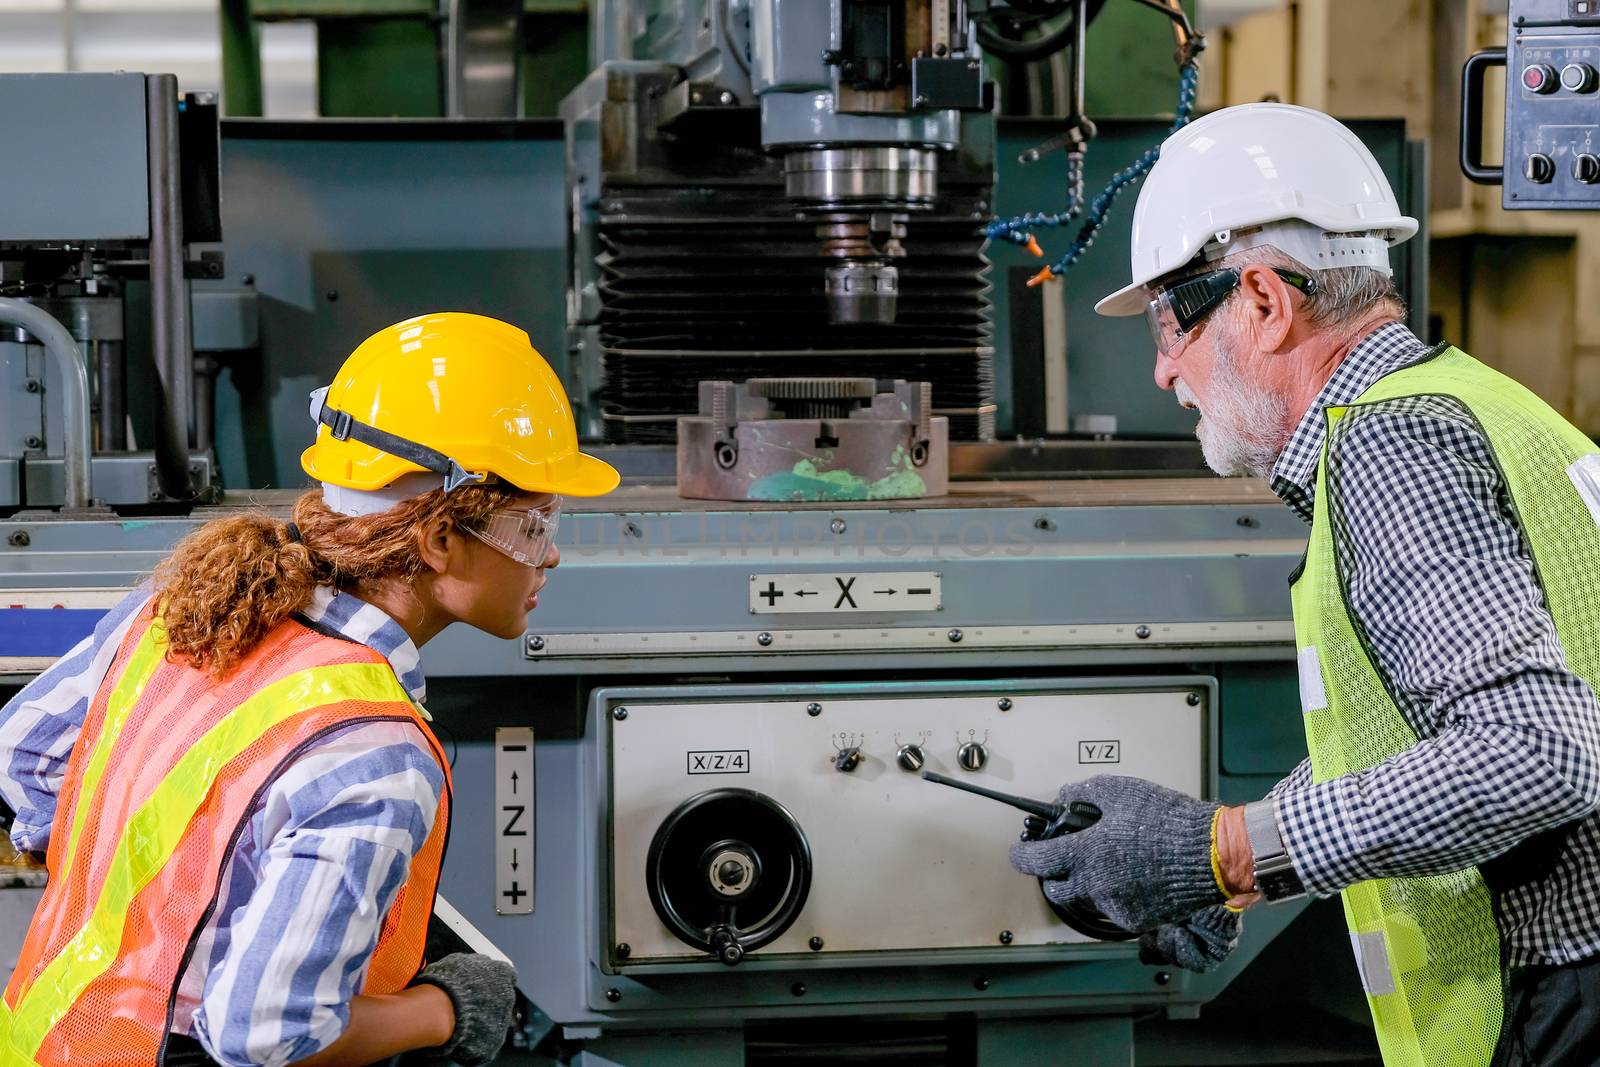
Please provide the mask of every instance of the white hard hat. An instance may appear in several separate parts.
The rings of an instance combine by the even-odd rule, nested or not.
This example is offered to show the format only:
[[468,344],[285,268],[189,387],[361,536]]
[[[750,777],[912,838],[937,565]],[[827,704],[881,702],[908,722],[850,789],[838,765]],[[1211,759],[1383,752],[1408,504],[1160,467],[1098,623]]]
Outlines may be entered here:
[[[1162,143],[1160,157],[1143,183],[1135,209],[1131,242],[1132,282],[1095,305],[1101,315],[1123,316],[1141,313],[1147,301],[1146,286],[1185,265],[1209,245],[1220,259],[1221,254],[1271,242],[1313,269],[1367,264],[1389,272],[1387,247],[1410,238],[1419,229],[1416,219],[1403,215],[1387,180],[1368,148],[1340,122],[1318,111],[1293,105],[1264,103],[1224,108],[1185,126]],[[1294,220],[1303,225],[1267,227],[1279,237],[1287,230],[1305,229],[1319,239],[1290,242],[1298,247],[1283,248],[1284,240],[1236,241],[1235,232]]]

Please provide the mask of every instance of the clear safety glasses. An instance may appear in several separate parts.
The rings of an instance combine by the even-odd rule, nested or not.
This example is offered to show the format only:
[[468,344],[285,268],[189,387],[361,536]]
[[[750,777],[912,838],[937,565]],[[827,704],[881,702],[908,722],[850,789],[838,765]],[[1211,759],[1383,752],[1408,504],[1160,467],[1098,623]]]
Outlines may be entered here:
[[539,507],[508,508],[494,511],[477,526],[462,526],[465,531],[519,563],[531,567],[542,565],[553,543],[559,522],[562,500],[558,495]]
[[[1163,288],[1146,304],[1145,315],[1158,351],[1163,356],[1172,356],[1196,326],[1221,305],[1240,283],[1241,273],[1238,268],[1226,268],[1190,277]],[[1274,273],[1307,296],[1315,294],[1318,289],[1316,280],[1305,275],[1274,267]]]

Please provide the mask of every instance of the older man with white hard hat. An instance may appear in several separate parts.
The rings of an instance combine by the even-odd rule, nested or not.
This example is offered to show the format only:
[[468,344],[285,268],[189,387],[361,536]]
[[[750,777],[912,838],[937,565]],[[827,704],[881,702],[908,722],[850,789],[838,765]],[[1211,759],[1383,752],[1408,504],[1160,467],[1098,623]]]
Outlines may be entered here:
[[1145,957],[1205,970],[1233,947],[1238,910],[1258,902],[1340,892],[1386,1065],[1600,1063],[1600,600],[1600,456],[1593,443],[1525,388],[1449,345],[1428,346],[1405,327],[1387,250],[1416,233],[1367,148],[1336,120],[1304,108],[1264,103],[1222,110],[1169,137],[1139,196],[1132,236],[1132,282],[1097,305],[1102,315],[1146,314],[1157,347],[1155,381],[1201,415],[1197,431],[1208,464],[1220,474],[1260,476],[1311,527],[1307,557],[1291,579],[1302,709],[1311,757],[1257,803],[1225,808],[1134,778],[1102,776],[1064,786],[1060,801],[1097,804],[1102,820],[1079,834],[1013,846],[1013,865],[1043,878],[1052,899],[1093,904],[1119,925],[1142,931]]

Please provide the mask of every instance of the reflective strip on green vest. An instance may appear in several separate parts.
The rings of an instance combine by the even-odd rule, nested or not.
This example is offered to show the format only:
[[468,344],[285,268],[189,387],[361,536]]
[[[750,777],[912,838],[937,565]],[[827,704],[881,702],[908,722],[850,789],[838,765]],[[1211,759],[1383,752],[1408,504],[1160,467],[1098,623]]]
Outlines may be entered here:
[[[1327,464],[1343,422],[1355,408],[1404,397],[1432,395],[1454,398],[1467,408],[1485,433],[1517,509],[1569,666],[1594,688],[1600,669],[1600,530],[1567,473],[1569,466],[1596,451],[1594,444],[1524,387],[1453,348],[1384,377],[1347,408],[1330,408],[1314,503],[1313,527],[1305,565],[1292,590],[1306,732],[1316,781],[1325,781],[1368,768],[1415,745],[1419,739],[1392,700],[1349,611],[1335,552]],[[1490,1062],[1501,1028],[1504,1005],[1499,937],[1488,890],[1475,867],[1447,875],[1367,881],[1344,890],[1344,906],[1386,1067],[1480,1067]]]
[[[347,663],[302,670],[264,687],[232,710],[191,747],[122,828],[97,899],[86,923],[41,970],[9,1018],[10,1055],[30,1058],[87,986],[117,959],[130,906],[140,890],[151,881],[169,860],[223,767],[271,728],[301,713],[341,701],[406,702],[408,698],[389,665],[383,663]],[[144,686],[150,674],[139,677],[131,662],[118,686]],[[78,824],[67,845],[68,855],[79,849]],[[91,796],[83,795],[79,801],[81,811]],[[159,628],[152,624],[146,638]]]

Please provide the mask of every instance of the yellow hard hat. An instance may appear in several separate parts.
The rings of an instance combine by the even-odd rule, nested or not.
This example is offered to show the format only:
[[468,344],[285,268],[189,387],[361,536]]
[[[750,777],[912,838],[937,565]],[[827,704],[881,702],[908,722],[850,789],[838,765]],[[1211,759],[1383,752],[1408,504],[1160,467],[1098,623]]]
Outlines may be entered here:
[[606,494],[618,486],[621,476],[609,464],[579,451],[575,424],[564,387],[523,330],[499,320],[469,313],[447,312],[422,315],[399,322],[372,335],[349,356],[329,386],[312,394],[312,416],[319,424],[315,441],[302,455],[302,468],[316,480],[350,489],[376,491],[409,472],[430,471],[443,475],[446,491],[463,484],[500,479],[526,491],[583,497]]

